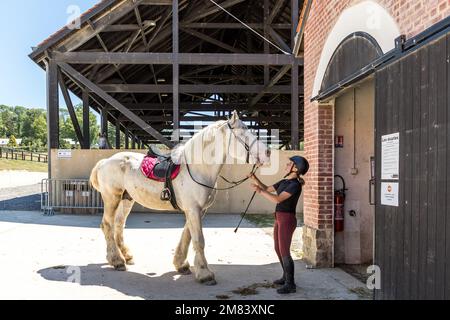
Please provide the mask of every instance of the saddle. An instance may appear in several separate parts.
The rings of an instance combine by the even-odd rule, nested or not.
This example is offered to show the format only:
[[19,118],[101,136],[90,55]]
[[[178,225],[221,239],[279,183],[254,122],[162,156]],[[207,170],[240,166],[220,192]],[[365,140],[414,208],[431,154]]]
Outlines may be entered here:
[[154,146],[150,146],[150,148],[148,152],[148,156],[150,157],[157,158],[161,160],[166,160],[164,159],[170,158],[170,152],[164,152],[158,148]]
[[175,193],[173,189],[172,180],[176,179],[180,172],[180,166],[174,164],[171,158],[170,153],[165,153],[155,147],[151,147],[147,155],[144,159],[141,165],[141,171],[145,177],[151,180],[160,182],[164,183],[164,189],[161,194],[161,201],[170,201],[175,210],[181,210],[177,204]]

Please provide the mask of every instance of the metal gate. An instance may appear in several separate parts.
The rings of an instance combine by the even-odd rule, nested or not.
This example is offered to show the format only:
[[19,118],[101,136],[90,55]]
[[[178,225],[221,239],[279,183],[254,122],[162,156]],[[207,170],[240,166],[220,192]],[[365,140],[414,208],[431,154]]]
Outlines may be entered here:
[[53,215],[55,211],[60,211],[66,213],[89,213],[93,214],[103,210],[103,203],[101,195],[94,189],[93,189],[88,180],[76,180],[72,179],[68,180],[56,179],[46,179],[42,181],[41,188],[41,210],[43,210],[46,215]]
[[[443,32],[436,38],[425,43],[408,55],[376,72],[376,122],[377,196],[375,227],[375,264],[381,268],[381,290],[376,291],[376,299],[450,299],[450,130],[450,80],[450,33]],[[398,176],[395,175],[395,144],[396,136],[399,140],[398,161]]]

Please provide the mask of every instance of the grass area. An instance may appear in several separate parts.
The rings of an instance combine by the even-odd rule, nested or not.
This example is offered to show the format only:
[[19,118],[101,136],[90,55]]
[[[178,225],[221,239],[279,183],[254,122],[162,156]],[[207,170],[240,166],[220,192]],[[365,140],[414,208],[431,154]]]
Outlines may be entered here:
[[266,214],[249,214],[247,215],[246,216],[246,220],[261,228],[266,228],[273,227],[274,225],[274,216],[269,214],[265,215]]
[[[257,227],[262,228],[270,228],[274,226],[274,215],[272,214],[250,214],[246,216],[246,220],[256,225]],[[298,227],[303,226],[303,215],[299,215],[297,216],[298,222]]]
[[0,171],[5,170],[29,171],[32,172],[48,172],[48,164],[44,163],[34,162],[28,161],[14,160],[0,159]]

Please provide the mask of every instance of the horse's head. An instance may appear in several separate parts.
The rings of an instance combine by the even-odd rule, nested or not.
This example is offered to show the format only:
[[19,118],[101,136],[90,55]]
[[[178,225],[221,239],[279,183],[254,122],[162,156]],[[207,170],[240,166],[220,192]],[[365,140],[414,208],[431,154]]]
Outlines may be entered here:
[[240,161],[244,161],[248,163],[261,165],[269,163],[270,161],[271,152],[264,143],[259,140],[247,127],[240,119],[237,111],[234,111],[231,119],[227,122],[231,135],[230,155]]

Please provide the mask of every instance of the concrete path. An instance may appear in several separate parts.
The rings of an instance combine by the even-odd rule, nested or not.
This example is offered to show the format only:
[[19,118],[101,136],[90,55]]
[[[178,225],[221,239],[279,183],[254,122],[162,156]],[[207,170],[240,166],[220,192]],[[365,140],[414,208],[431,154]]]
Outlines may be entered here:
[[[358,299],[371,298],[363,284],[340,269],[328,270],[307,270],[302,261],[296,261],[298,293],[287,297],[278,296],[273,288],[266,288],[269,281],[279,277],[281,272],[272,245],[272,239],[262,230],[246,222],[237,235],[233,231],[239,220],[239,216],[221,215],[208,215],[205,220],[206,253],[212,270],[216,273],[218,286],[208,287],[196,283],[193,276],[181,276],[176,273],[172,264],[173,254],[181,234],[185,216],[162,214],[135,214],[130,217],[125,235],[126,241],[134,254],[136,265],[129,268],[129,272],[117,272],[105,264],[105,244],[103,235],[99,228],[101,216],[78,216],[60,215],[45,218],[40,212],[20,212],[0,211],[0,299],[42,299],[46,300],[87,299],[127,299],[184,300],[249,299],[253,300],[280,299]],[[188,261],[193,262],[193,254],[191,250]]]
[[7,188],[12,188],[16,187],[33,185],[40,184],[42,180],[48,178],[48,173],[35,172],[21,171],[8,171],[4,170],[0,172],[0,189]]

